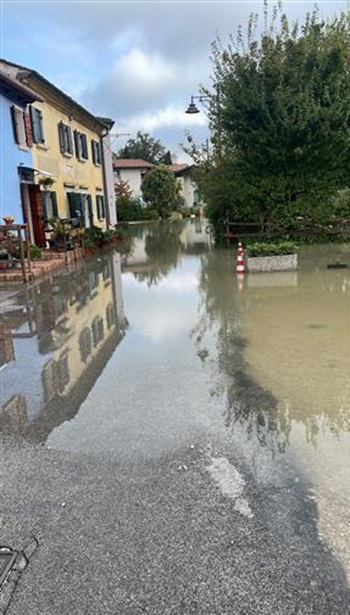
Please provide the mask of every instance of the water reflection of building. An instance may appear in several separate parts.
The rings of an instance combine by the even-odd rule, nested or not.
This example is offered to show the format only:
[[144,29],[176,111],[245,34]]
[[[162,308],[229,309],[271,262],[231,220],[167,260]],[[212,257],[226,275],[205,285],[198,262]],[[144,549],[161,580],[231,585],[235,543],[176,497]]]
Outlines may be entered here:
[[32,434],[36,437],[45,438],[53,427],[74,416],[99,376],[114,350],[123,337],[126,323],[121,288],[121,268],[119,254],[106,255],[96,263],[81,266],[68,273],[42,281],[28,291],[18,309],[4,314],[2,327],[0,331],[0,346],[2,362],[0,428]]
[[195,254],[207,251],[210,246],[210,236],[207,232],[208,223],[206,219],[201,217],[196,217],[195,219],[191,219],[184,227],[180,235],[180,239],[183,249],[186,253]]
[[207,223],[204,218],[197,218],[193,220],[183,220],[169,223],[164,221],[132,226],[133,237],[132,248],[129,253],[123,255],[122,267],[123,273],[132,272],[139,281],[147,281],[149,286],[155,285],[175,267],[184,254],[201,254],[207,251],[210,246],[210,237],[206,231]]

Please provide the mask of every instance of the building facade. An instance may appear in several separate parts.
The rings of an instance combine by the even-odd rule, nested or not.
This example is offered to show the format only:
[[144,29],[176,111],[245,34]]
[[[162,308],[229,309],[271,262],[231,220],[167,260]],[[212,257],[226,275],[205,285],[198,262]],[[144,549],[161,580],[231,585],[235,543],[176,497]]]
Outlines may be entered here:
[[143,178],[147,172],[153,165],[141,159],[123,159],[113,158],[113,168],[115,185],[119,182],[126,182],[134,198],[138,198],[142,197],[141,185],[142,185]]
[[23,222],[23,217],[18,217],[22,210],[21,202],[22,200],[19,167],[33,167],[32,151],[26,144],[26,124],[28,120],[26,109],[28,104],[36,103],[37,97],[35,93],[8,76],[0,69],[0,131],[1,135],[0,150],[1,159],[0,168],[0,212],[1,218],[8,216],[19,222]]
[[[114,158],[113,163],[114,179],[117,189],[118,183],[123,182],[130,190],[131,196],[135,198],[142,197],[141,185],[144,177],[147,172],[153,165],[141,159],[126,159]],[[192,173],[193,165],[189,165],[185,163],[168,165],[168,168],[174,173],[180,188],[180,194],[182,197],[184,207],[191,208],[195,206],[198,202],[197,191],[197,187],[192,178]]]
[[16,221],[28,223],[31,240],[39,246],[45,246],[45,227],[51,218],[73,219],[86,228],[93,226],[106,227],[115,220],[115,202],[112,206],[107,187],[109,181],[109,192],[114,191],[111,187],[111,172],[106,174],[104,159],[103,139],[108,135],[111,125],[96,117],[35,71],[1,60],[0,69],[12,79],[34,91],[39,98],[28,106],[25,143],[22,145],[31,151],[32,164],[25,165],[20,169],[21,189],[21,206],[17,209]]
[[188,208],[192,208],[198,204],[198,193],[197,187],[193,180],[192,175],[192,171],[195,165],[189,165],[185,163],[173,164],[169,167],[174,173],[178,183],[180,186],[180,194],[183,199],[183,205]]

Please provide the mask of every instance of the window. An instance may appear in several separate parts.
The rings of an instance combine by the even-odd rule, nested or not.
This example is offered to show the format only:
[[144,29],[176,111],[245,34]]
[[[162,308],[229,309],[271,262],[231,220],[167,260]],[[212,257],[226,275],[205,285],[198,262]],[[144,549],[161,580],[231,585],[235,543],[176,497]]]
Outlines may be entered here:
[[101,340],[102,341],[104,337],[104,326],[103,319],[100,317],[96,317],[93,322],[91,327],[92,331],[92,334],[93,344],[95,348]]
[[105,212],[104,197],[101,195],[96,195],[96,203],[97,217],[100,221],[101,220],[105,218]]
[[12,123],[14,138],[15,142],[21,147],[25,147],[27,144],[26,131],[24,114],[23,110],[19,108],[12,104],[11,109],[11,115]]
[[96,165],[101,165],[102,163],[102,155],[101,146],[100,142],[96,141],[97,140],[92,140],[91,142],[92,156],[93,163]]
[[67,192],[67,196],[69,209],[69,217],[74,219],[77,218],[81,221],[84,228],[91,228],[93,225],[93,219],[94,215],[93,208],[92,199],[91,195],[83,193]]
[[61,121],[58,125],[59,138],[60,150],[62,154],[69,154],[73,155],[73,146],[72,131],[70,127],[62,122]]
[[92,336],[89,328],[86,327],[81,333],[79,337],[79,348],[81,360],[83,363],[87,363],[88,358],[92,351]]
[[88,160],[88,151],[87,138],[86,134],[80,132],[76,130],[74,132],[75,149],[76,157],[80,160]]
[[67,196],[69,208],[69,218],[78,218],[83,220],[83,195],[79,193],[71,192],[67,192]]
[[39,144],[45,142],[43,126],[43,116],[42,111],[37,108],[30,105],[30,114],[32,129],[32,134],[33,142]]
[[58,212],[56,192],[48,191],[41,191],[41,195],[43,207],[43,214],[45,221],[47,221],[53,218],[58,218]]

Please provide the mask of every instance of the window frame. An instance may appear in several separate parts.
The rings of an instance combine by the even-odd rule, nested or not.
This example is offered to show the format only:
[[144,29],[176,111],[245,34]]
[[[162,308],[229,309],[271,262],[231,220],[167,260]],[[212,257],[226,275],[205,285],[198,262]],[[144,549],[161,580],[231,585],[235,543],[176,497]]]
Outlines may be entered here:
[[102,153],[101,142],[96,140],[97,139],[92,139],[91,141],[92,159],[95,166],[101,166],[102,164]]
[[32,139],[35,144],[45,144],[45,140],[43,122],[43,112],[38,108],[33,105],[29,105],[31,122],[32,132]]
[[74,132],[75,151],[76,157],[79,161],[84,162],[89,160],[88,151],[88,144],[87,137],[86,133],[80,132],[77,128]]
[[74,156],[74,148],[73,143],[72,130],[70,126],[62,121],[61,120],[58,124],[59,144],[62,155]]

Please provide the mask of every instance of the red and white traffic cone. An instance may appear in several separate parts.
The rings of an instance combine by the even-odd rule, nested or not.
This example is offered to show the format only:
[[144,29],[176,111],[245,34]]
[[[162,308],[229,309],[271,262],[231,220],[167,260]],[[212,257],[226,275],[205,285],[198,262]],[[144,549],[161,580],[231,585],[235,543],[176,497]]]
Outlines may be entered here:
[[243,274],[245,273],[244,262],[244,250],[242,245],[240,241],[238,244],[237,256],[236,269],[236,273],[239,274]]

